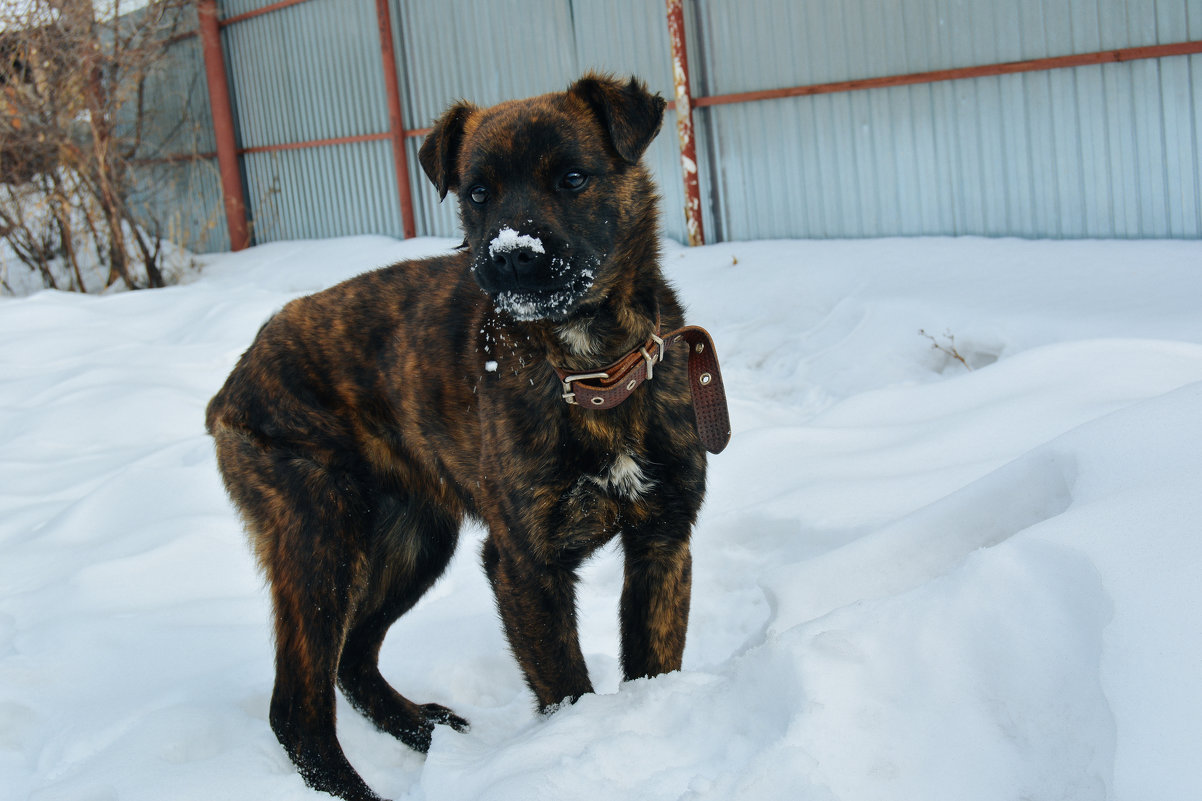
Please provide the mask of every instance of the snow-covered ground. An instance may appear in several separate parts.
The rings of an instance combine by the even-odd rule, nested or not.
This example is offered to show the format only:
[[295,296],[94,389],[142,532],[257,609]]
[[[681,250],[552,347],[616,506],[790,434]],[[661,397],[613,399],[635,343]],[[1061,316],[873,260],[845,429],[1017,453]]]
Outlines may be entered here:
[[[541,719],[507,649],[477,557],[480,530],[469,530],[447,576],[388,636],[383,671],[410,698],[447,704],[473,722],[467,735],[440,728],[427,758],[408,751],[343,705],[339,732],[350,758],[373,787],[394,799],[940,801],[1088,799],[1179,801],[1202,798],[1202,243],[921,240],[732,243],[689,251],[668,243],[664,261],[697,322],[715,335],[730,396],[735,437],[711,465],[708,499],[695,533],[694,601],[683,672],[619,685],[616,604],[621,578],[619,552],[610,548],[587,566],[581,608],[583,644],[599,693]],[[356,238],[275,244],[209,259],[201,277],[185,287],[93,297],[50,292],[0,301],[0,798],[69,801],[312,799],[266,725],[273,669],[267,595],[220,484],[202,410],[264,318],[290,298],[393,260],[447,249],[453,241]]]

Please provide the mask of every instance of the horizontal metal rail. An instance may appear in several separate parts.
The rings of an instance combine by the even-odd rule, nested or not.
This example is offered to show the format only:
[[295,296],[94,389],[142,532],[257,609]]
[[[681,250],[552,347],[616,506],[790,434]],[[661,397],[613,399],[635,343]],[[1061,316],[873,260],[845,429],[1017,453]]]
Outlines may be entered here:
[[[794,87],[697,97],[692,98],[692,107],[699,108],[785,98],[838,93],[1031,72],[1195,54],[1202,54],[1202,41],[1187,41],[1162,45],[1137,47],[985,65],[807,85]],[[237,149],[238,155],[289,150],[389,139],[391,135],[388,131],[375,134],[309,140]],[[309,0],[284,0],[284,2],[226,20],[226,23]],[[214,158],[217,154],[209,152],[151,159],[146,161],[173,161],[194,158]],[[407,138],[426,136],[432,128],[408,129],[402,133]]]
[[310,0],[280,0],[280,1],[260,8],[220,20],[218,24],[221,28],[234,24],[256,17],[309,1]]
[[[267,145],[246,147],[236,149],[236,155],[242,155],[302,149],[335,145],[388,140],[393,136],[389,131],[379,133],[358,135]],[[137,163],[143,164],[184,162],[188,161],[212,159],[218,156],[214,150],[204,152],[176,154],[163,156],[133,159]],[[409,138],[427,135],[432,129],[424,128],[404,131],[404,137]]]
[[795,97],[837,93],[1021,73],[1202,53],[1202,41],[1188,41],[1161,45],[1136,47],[994,64],[825,83],[778,89],[744,92],[693,98],[693,107],[705,107]]

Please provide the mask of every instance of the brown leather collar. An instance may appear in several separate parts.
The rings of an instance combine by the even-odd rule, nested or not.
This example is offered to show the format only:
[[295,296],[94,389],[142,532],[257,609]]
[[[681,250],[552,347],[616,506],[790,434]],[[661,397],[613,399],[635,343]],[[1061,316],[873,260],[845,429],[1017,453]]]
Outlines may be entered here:
[[626,401],[643,382],[653,379],[655,365],[662,362],[669,348],[680,343],[688,345],[688,367],[690,388],[698,433],[704,446],[711,453],[720,453],[729,441],[731,431],[724,387],[712,338],[702,327],[685,326],[661,337],[656,333],[651,335],[645,343],[612,364],[595,371],[574,374],[552,365],[563,384],[563,398],[568,404],[587,409],[601,411],[613,408]]

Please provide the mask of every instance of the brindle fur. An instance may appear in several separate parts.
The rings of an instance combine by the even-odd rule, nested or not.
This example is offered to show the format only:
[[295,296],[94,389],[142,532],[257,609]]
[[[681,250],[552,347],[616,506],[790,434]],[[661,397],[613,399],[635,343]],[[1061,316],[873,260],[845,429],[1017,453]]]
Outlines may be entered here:
[[[681,308],[658,267],[656,191],[639,158],[660,127],[664,102],[639,83],[589,74],[565,91],[483,109],[461,102],[442,115],[420,150],[422,166],[441,193],[458,193],[466,246],[455,254],[387,266],[289,304],[267,322],[208,407],[207,420],[227,489],[242,515],[270,585],[275,614],[276,676],[269,722],[309,785],[348,799],[378,798],[348,763],[335,735],[335,684],[372,723],[418,751],[427,751],[435,723],[465,730],[468,722],[438,704],[414,704],[382,679],[376,661],[387,630],[441,576],[466,516],[480,520],[489,528],[482,557],[513,652],[543,712],[592,690],[576,633],[575,571],[599,546],[618,536],[624,546],[625,576],[620,605],[622,668],[627,680],[680,669],[690,598],[690,531],[704,492],[705,456],[694,427],[683,352],[670,351],[649,380],[624,405],[602,413],[567,405],[551,363],[582,372],[613,361],[645,341],[659,319],[665,332],[683,325]],[[515,278],[527,259],[547,259],[531,282],[575,281],[588,289],[533,313],[508,311],[481,287]],[[489,243],[504,226],[540,237],[546,253],[516,252],[522,266],[490,253]],[[589,176],[583,189],[563,185],[570,170]],[[481,206],[470,198],[480,185],[489,193]]]

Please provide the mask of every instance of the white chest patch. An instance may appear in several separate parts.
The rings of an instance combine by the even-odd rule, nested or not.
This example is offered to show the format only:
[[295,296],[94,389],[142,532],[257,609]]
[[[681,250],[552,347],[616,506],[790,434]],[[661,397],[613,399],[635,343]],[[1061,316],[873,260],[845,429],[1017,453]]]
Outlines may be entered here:
[[565,324],[555,329],[561,340],[576,356],[589,357],[595,354],[596,345],[588,330],[587,324],[577,322]]
[[641,466],[633,455],[627,452],[618,455],[608,469],[591,479],[596,485],[610,493],[624,496],[632,500],[637,499],[651,490],[653,482],[646,477]]

